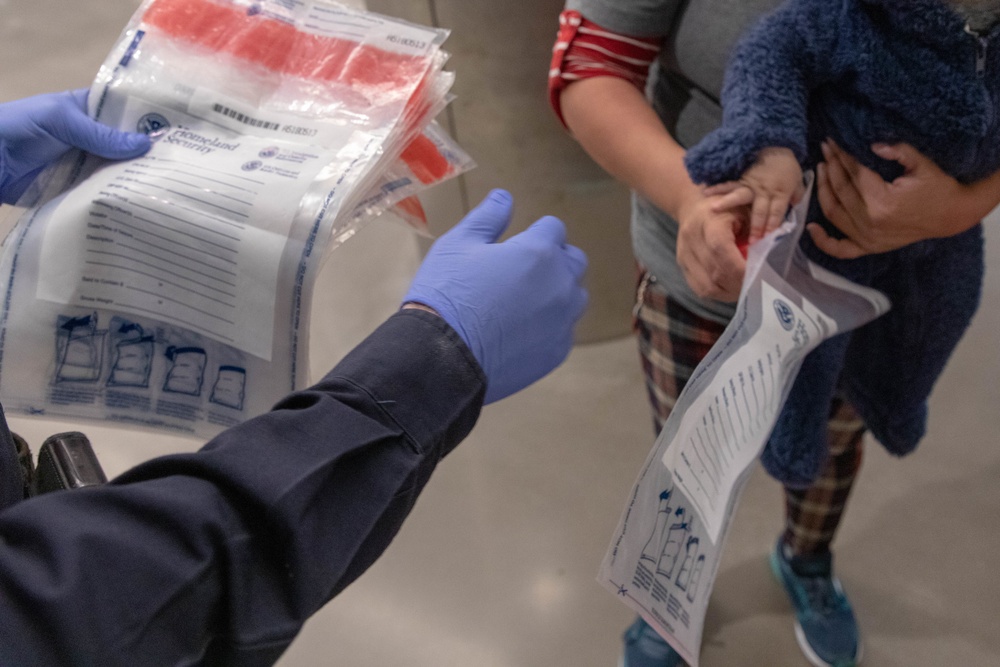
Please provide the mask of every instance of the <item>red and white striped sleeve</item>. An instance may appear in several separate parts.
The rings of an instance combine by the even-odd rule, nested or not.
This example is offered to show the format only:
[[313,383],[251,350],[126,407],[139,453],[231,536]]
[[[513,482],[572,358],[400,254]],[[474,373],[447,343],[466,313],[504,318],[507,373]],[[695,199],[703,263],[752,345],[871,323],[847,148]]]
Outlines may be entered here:
[[564,126],[560,103],[560,94],[565,87],[574,81],[599,76],[609,76],[624,79],[644,91],[650,66],[658,56],[661,46],[661,38],[638,38],[620,34],[606,29],[588,20],[575,10],[565,10],[560,14],[559,21],[560,27],[554,47],[548,82],[550,104]]

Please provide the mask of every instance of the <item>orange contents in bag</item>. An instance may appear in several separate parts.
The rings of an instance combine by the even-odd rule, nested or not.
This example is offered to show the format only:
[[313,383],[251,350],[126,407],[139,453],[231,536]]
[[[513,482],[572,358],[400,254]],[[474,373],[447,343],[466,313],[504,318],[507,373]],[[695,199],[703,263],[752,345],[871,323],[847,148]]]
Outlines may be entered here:
[[209,51],[228,54],[241,60],[261,66],[278,73],[314,80],[338,81],[379,95],[396,89],[405,92],[421,82],[430,64],[430,57],[397,53],[354,41],[304,32],[289,24],[263,14],[259,10],[205,0],[157,0],[147,9],[142,21],[178,40],[196,44]]
[[424,184],[436,183],[444,179],[450,174],[452,167],[448,160],[431,140],[421,134],[408,144],[401,154],[402,159],[417,178]]

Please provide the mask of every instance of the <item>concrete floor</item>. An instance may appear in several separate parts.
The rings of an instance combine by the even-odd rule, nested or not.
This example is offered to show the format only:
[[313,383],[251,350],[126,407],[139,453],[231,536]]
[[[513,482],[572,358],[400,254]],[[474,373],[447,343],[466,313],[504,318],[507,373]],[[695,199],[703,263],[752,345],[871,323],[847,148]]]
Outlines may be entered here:
[[[603,667],[616,664],[620,633],[632,614],[595,582],[596,571],[634,478],[653,440],[633,340],[621,336],[577,347],[564,365],[532,388],[487,409],[472,436],[442,464],[395,543],[368,573],[314,617],[280,663],[281,667],[348,666]],[[1000,664],[1000,580],[998,576],[1000,479],[1000,352],[1000,272],[988,272],[982,308],[932,397],[930,431],[916,455],[895,461],[873,442],[838,541],[838,568],[862,625],[866,664],[878,667],[989,666]],[[702,664],[708,667],[795,667],[807,664],[795,646],[788,604],[770,577],[764,558],[782,522],[781,489],[758,470],[748,485],[723,560],[707,622]],[[137,3],[132,0],[76,0],[70,9],[60,0],[0,0],[0,101],[86,84]],[[396,306],[420,254],[416,240],[400,226],[379,221],[360,232],[350,253],[335,254],[322,274],[314,308],[312,369],[319,374]],[[156,454],[197,448],[198,442],[167,436],[152,438],[105,426],[84,425],[111,474]],[[11,426],[35,444],[52,432],[78,426],[14,417]],[[1000,212],[987,221],[988,266],[1000,267]],[[349,277],[372,289],[362,297],[343,287]],[[596,299],[603,298],[601,274],[589,278]],[[535,218],[549,210],[522,210]],[[475,156],[489,168],[490,155]],[[624,319],[607,326],[625,330]]]

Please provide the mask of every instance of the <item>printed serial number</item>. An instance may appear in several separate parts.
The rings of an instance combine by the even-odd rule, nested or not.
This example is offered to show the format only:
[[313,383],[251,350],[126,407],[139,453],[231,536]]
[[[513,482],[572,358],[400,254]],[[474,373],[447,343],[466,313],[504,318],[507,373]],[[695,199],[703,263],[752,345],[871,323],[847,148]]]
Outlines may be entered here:
[[311,137],[317,135],[317,130],[312,128],[307,128],[299,126],[287,125],[283,125],[282,131],[289,134]]
[[393,34],[389,34],[386,39],[391,43],[416,49],[425,49],[427,46],[427,42],[411,38],[404,37]]

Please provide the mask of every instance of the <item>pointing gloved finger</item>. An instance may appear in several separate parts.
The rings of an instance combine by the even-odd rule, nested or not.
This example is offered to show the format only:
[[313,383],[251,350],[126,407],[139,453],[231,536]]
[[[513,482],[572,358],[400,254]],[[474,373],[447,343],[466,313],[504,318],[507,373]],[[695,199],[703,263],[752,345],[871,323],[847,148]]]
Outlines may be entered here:
[[513,205],[513,199],[509,192],[500,189],[496,189],[491,191],[483,201],[471,211],[450,231],[445,235],[451,239],[460,239],[466,241],[473,241],[477,240],[484,243],[494,243],[503,233],[510,223]]

